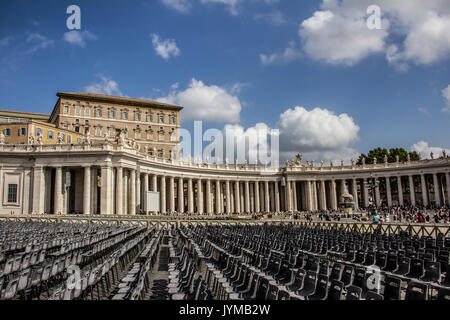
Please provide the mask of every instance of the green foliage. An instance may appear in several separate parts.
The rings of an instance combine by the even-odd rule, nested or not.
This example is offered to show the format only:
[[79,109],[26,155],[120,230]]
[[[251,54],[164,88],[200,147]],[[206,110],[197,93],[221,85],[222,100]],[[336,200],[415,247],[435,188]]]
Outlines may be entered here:
[[420,154],[415,151],[411,152],[407,152],[404,148],[392,148],[388,150],[384,148],[377,147],[369,151],[367,155],[365,154],[361,154],[358,159],[357,164],[361,165],[364,158],[366,164],[373,164],[375,159],[377,159],[377,163],[384,163],[386,155],[389,163],[395,163],[398,155],[400,162],[407,162],[408,153],[411,161],[416,161],[420,160]]

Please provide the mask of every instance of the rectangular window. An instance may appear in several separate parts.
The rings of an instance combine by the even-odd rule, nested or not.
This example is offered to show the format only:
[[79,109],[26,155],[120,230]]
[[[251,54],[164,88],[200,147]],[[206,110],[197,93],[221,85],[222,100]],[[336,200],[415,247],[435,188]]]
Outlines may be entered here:
[[115,110],[109,110],[109,118],[114,119],[116,117],[115,112]]
[[95,110],[95,116],[98,117],[102,117],[102,110],[98,108],[96,109]]
[[69,114],[70,109],[69,106],[65,105],[67,106],[64,106],[64,114]]
[[75,115],[80,115],[81,114],[81,110],[80,106],[75,106]]
[[121,116],[122,119],[124,120],[128,120],[128,112],[126,111],[122,111]]
[[8,184],[8,188],[7,201],[9,203],[17,203],[17,199],[18,185],[16,184]]
[[48,130],[48,139],[52,140],[53,138],[54,140],[54,132],[50,130]]
[[164,115],[160,114],[162,115],[159,115],[158,120],[159,118],[159,123],[164,123]]
[[141,139],[141,133],[138,131],[136,131],[135,134],[135,139]]
[[6,136],[10,136],[11,134],[11,129],[10,128],[6,128],[3,130],[3,134]]
[[164,141],[164,135],[165,134],[161,133],[159,135],[159,141]]
[[147,140],[153,140],[153,133],[149,132],[147,132],[146,137]]
[[68,143],[72,143],[72,136],[70,135],[68,135],[68,142],[67,140]]
[[36,128],[36,136],[42,136],[42,129],[40,128]]
[[85,107],[85,116],[90,116],[90,107]]
[[135,121],[140,121],[141,119],[141,114],[137,112],[135,114]]
[[25,136],[26,134],[26,128],[19,128],[18,132],[18,136]]
[[102,135],[102,131],[100,127],[96,127],[95,130],[95,135],[97,136],[101,136]]
[[89,131],[89,127],[85,127],[84,129],[84,133],[87,134]]
[[176,117],[175,116],[171,116],[170,119],[170,124],[176,124]]
[[79,131],[80,127],[78,126],[77,125],[74,129],[75,132],[79,133]]
[[151,114],[147,114],[146,117],[146,121],[149,122],[153,122],[153,115]]
[[115,137],[116,134],[115,129],[116,128],[111,128],[113,127],[109,128],[109,133],[110,137]]

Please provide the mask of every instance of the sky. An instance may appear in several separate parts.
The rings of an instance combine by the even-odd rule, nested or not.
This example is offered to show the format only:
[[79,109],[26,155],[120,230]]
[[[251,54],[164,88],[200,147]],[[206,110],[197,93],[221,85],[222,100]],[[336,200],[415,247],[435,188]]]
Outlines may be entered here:
[[[349,160],[375,147],[393,148],[398,147],[420,152],[423,158],[428,158],[431,150],[437,156],[444,148],[450,154],[450,31],[450,0],[151,0],[42,1],[2,0],[0,6],[0,109],[50,113],[57,100],[56,92],[90,92],[162,101],[183,106],[181,127],[192,130],[194,120],[203,120],[203,128],[228,129],[243,135],[257,129],[262,131],[279,130],[280,160],[291,159],[300,152],[305,160]],[[80,29],[74,28],[73,11],[67,8],[75,4],[80,10]]]

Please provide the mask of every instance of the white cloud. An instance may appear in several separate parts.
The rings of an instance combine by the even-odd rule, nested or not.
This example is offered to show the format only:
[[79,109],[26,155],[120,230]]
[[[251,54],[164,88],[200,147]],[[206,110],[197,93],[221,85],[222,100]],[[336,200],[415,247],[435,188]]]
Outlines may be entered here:
[[228,11],[229,10],[231,14],[236,15],[238,14],[238,10],[237,5],[240,0],[201,0],[201,3],[204,4],[217,4],[215,3],[223,4],[228,7]]
[[49,39],[45,36],[42,35],[38,33],[33,33],[29,34],[26,40],[31,46],[30,49],[25,52],[25,53],[30,54],[42,49],[44,49],[54,44],[54,40]]
[[442,94],[445,100],[446,104],[446,106],[441,110],[445,112],[450,112],[450,84],[448,87],[442,90]]
[[403,71],[407,70],[410,64],[427,65],[449,57],[450,51],[450,1],[446,0],[413,0],[403,1],[379,0],[376,4],[380,7],[382,16],[382,30],[369,30],[366,25],[368,17],[367,8],[374,4],[373,0],[322,0],[320,8],[300,24],[299,35],[303,45],[302,50],[313,59],[332,64],[352,65],[371,55],[378,54],[384,54],[387,61],[397,69]]
[[346,114],[335,115],[333,112],[326,109],[316,108],[309,110],[298,106],[293,109],[289,109],[280,115],[280,120],[277,125],[280,131],[280,148],[285,156],[292,156],[299,152],[312,159],[333,160],[341,159],[348,160],[356,155],[356,151],[351,148],[350,144],[358,140],[359,126],[355,124],[354,120]]
[[445,150],[446,154],[449,155],[450,153],[450,149],[448,149],[440,147],[433,147],[429,146],[429,143],[424,141],[420,141],[416,143],[411,147],[411,151],[415,151],[419,153],[420,154],[422,159],[430,159],[430,155],[431,151],[433,154],[433,158],[437,158],[441,156],[442,156],[442,151]]
[[181,53],[180,52],[179,48],[178,48],[174,39],[168,39],[161,41],[160,40],[158,35],[153,33],[152,35],[151,33],[152,41],[156,53],[160,56],[167,61],[168,61],[171,56],[177,56]]
[[163,4],[170,8],[171,8],[181,13],[188,13],[191,9],[192,5],[190,0],[161,0]]
[[85,87],[84,90],[89,93],[103,94],[113,96],[124,96],[120,89],[119,90],[119,86],[117,82],[105,76],[101,75],[99,76],[100,80],[100,81],[96,83],[94,83]]
[[431,116],[428,109],[427,108],[419,107],[418,110],[419,112],[424,114],[425,116],[429,117]]
[[86,46],[86,42],[89,40],[96,40],[97,38],[94,34],[88,31],[81,31],[74,30],[64,33],[63,40],[72,45],[78,46],[83,48]]
[[238,98],[223,88],[215,85],[206,85],[201,81],[193,79],[187,89],[183,91],[173,91],[168,96],[159,98],[156,100],[161,102],[183,106],[183,120],[202,120],[216,122],[229,122],[236,123],[240,121],[240,112],[242,108],[241,103]]
[[283,13],[277,10],[271,12],[263,14],[256,14],[254,17],[255,20],[261,20],[273,25],[279,26],[284,24],[287,22],[285,17]]
[[281,53],[276,53],[268,55],[264,54],[260,54],[260,58],[263,65],[280,64],[284,63],[288,63],[300,57],[301,55],[300,51],[295,47],[295,43],[296,42],[293,41],[289,42],[289,46]]
[[[383,52],[385,48],[385,40],[388,34],[386,29],[378,30],[370,30],[367,26],[364,16],[347,17],[325,9],[325,11],[316,11],[313,16],[303,21],[300,28],[299,33],[304,45],[303,49],[311,58],[333,64],[338,64],[353,65],[371,54]],[[387,28],[387,23],[384,23],[384,28]]]

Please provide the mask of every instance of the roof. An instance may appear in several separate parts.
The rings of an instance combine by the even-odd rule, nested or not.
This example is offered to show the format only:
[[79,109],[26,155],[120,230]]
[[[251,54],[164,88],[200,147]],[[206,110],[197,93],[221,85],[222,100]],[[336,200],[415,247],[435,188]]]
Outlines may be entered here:
[[48,121],[50,114],[36,113],[25,112],[21,111],[5,110],[0,110],[0,117],[20,118],[27,119],[32,119],[39,120]]
[[91,101],[106,102],[122,104],[131,105],[139,105],[145,107],[161,107],[165,108],[179,111],[183,109],[183,107],[174,105],[167,104],[151,100],[138,99],[123,97],[104,95],[102,94],[86,93],[57,92],[57,97],[62,98],[77,99]]

